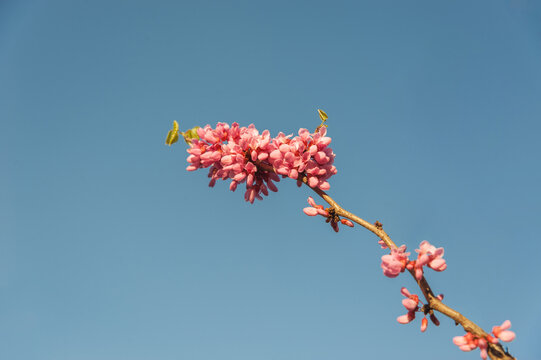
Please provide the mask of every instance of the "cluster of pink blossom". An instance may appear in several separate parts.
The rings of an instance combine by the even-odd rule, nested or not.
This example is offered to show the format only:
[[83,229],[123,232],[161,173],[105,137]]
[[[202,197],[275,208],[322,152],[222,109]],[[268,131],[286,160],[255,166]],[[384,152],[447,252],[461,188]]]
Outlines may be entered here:
[[311,216],[321,215],[327,219],[326,222],[330,223],[335,232],[339,232],[338,222],[339,222],[350,227],[354,227],[354,224],[349,220],[344,218],[340,219],[331,209],[326,209],[321,205],[316,204],[313,198],[309,196],[308,198],[308,202],[310,206],[303,209],[303,211],[306,215]]
[[415,250],[418,254],[417,260],[409,260],[410,252],[405,252],[407,246],[403,245],[398,248],[391,249],[391,253],[386,255],[382,256],[382,262],[381,266],[385,276],[393,278],[397,276],[406,269],[414,271],[416,279],[419,280],[423,277],[423,266],[427,266],[436,271],[442,271],[446,269],[447,265],[445,259],[443,259],[444,252],[444,248],[436,248],[427,241],[422,241],[419,248]]
[[500,341],[509,342],[514,340],[516,334],[512,331],[508,330],[511,326],[511,322],[507,320],[499,326],[494,326],[491,333],[495,336],[488,335],[485,337],[479,337],[469,332],[462,336],[457,336],[453,338],[454,344],[458,346],[461,350],[466,352],[471,351],[478,347],[480,350],[480,355],[483,360],[487,359],[487,351],[489,343],[496,344]]
[[417,280],[421,279],[423,275],[423,266],[427,265],[427,266],[436,271],[440,272],[445,270],[448,267],[444,258],[443,260],[444,250],[442,247],[436,248],[427,241],[423,241],[420,245],[419,249],[414,250],[419,254],[417,260],[412,261],[408,263],[407,268],[415,271],[415,276]]
[[[311,133],[306,129],[300,129],[296,137],[279,133],[277,137],[271,138],[267,129],[261,135],[252,123],[249,127],[241,127],[237,124],[218,123],[215,129],[208,125],[197,129],[198,139],[191,139],[190,144],[187,170],[192,171],[209,167],[210,186],[212,187],[218,179],[226,180],[231,179],[230,190],[234,191],[240,183],[246,183],[245,200],[253,203],[254,199],[262,199],[261,194],[268,195],[268,190],[277,191],[275,183],[280,180],[279,175],[297,180],[299,187],[302,183],[300,175],[306,175],[309,187],[327,190],[331,187],[327,180],[338,171],[333,164],[335,155],[329,145],[332,139],[326,136],[326,127],[321,127],[318,131]],[[273,171],[268,171],[269,167],[273,167]]]
[[392,248],[390,254],[384,255],[382,257],[382,262],[381,266],[383,270],[384,275],[391,278],[397,277],[401,272],[404,272],[409,260],[408,258],[410,254],[409,252],[405,252],[406,250],[406,245],[403,245],[397,248]]
[[[424,316],[421,322],[421,332],[426,331],[428,325],[428,321],[426,316],[429,312],[428,307],[424,306],[419,306],[419,303],[423,304],[422,303],[417,295],[411,294],[405,287],[401,287],[401,293],[407,298],[402,300],[402,304],[408,311],[407,313],[398,317],[397,321],[402,324],[406,324],[414,320],[417,312],[422,312]],[[437,326],[439,326],[440,322],[433,313],[428,315],[432,322]],[[437,296],[438,300],[443,300],[443,294]]]

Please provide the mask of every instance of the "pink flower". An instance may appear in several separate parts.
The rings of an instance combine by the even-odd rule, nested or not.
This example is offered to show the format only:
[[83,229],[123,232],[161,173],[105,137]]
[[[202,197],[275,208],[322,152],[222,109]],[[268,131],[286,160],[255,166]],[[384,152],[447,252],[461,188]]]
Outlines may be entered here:
[[488,345],[487,340],[483,338],[480,338],[468,332],[463,336],[457,336],[453,338],[453,343],[458,346],[460,350],[467,352],[471,351],[478,347],[479,347],[480,351],[480,355],[483,360],[486,360],[488,355],[487,351]]
[[383,270],[384,275],[391,278],[397,277],[400,273],[404,271],[408,262],[408,257],[410,254],[408,251],[406,254],[406,247],[407,246],[403,245],[398,248],[391,249],[391,253],[386,255],[381,256],[382,261],[381,266]]
[[488,349],[488,344],[486,340],[482,338],[479,338],[478,343],[478,344],[480,351],[480,355],[483,360],[486,360],[488,356],[487,347]]
[[328,217],[329,213],[326,211],[322,205],[317,205],[314,200],[310,195],[308,198],[308,202],[311,207],[307,207],[303,209],[303,211],[306,215],[311,216],[322,215],[320,216]]
[[497,344],[498,342],[498,337],[501,341],[510,342],[515,338],[515,333],[508,330],[511,326],[511,322],[507,319],[501,326],[493,326],[492,333],[495,337],[488,335],[485,337],[479,337],[469,332],[462,336],[457,336],[453,338],[453,342],[463,351],[471,351],[478,347],[480,350],[480,355],[483,360],[487,359],[488,353],[488,343]]
[[327,219],[326,222],[330,222],[332,228],[337,232],[339,231],[338,222],[353,228],[354,224],[350,220],[346,219],[340,219],[334,212],[324,208],[322,205],[317,205],[312,197],[308,196],[308,202],[310,206],[303,209],[303,211],[306,215],[311,216],[321,215]]
[[397,321],[402,324],[407,324],[415,319],[415,314],[419,309],[419,299],[417,295],[411,295],[405,287],[401,287],[401,293],[407,298],[402,300],[402,304],[408,311],[407,313],[398,317]]
[[328,190],[330,186],[327,180],[338,172],[333,164],[335,155],[328,146],[332,140],[326,136],[326,128],[322,126],[319,130],[312,134],[306,129],[300,129],[297,137],[286,136],[282,133],[272,140],[272,145],[274,149],[269,156],[269,162],[274,168],[277,173],[285,177],[289,177],[297,180],[300,173],[304,173],[307,177],[309,186],[323,190]]
[[492,332],[496,338],[498,338],[502,341],[506,342],[510,342],[513,341],[516,336],[514,332],[509,330],[506,330],[511,327],[511,323],[509,320],[505,320],[500,326],[494,326],[492,330]]
[[[190,143],[187,171],[192,171],[202,168],[209,168],[210,187],[214,186],[217,180],[224,180],[231,179],[230,190],[235,191],[239,183],[246,183],[245,200],[253,203],[254,199],[262,199],[262,195],[268,195],[269,191],[278,191],[274,183],[279,181],[279,176],[297,179],[298,185],[302,184],[302,175],[307,177],[309,186],[323,190],[330,189],[328,179],[338,172],[333,164],[335,155],[329,146],[331,139],[326,136],[326,128],[322,128],[312,134],[307,129],[299,129],[299,136],[292,138],[281,133],[276,138],[271,138],[268,129],[260,134],[253,124],[247,127],[241,127],[237,124],[218,123],[214,129],[208,125],[197,129],[198,139],[192,139]],[[274,171],[267,171],[271,166]]]
[[413,311],[409,311],[409,312],[405,314],[398,317],[397,316],[397,321],[402,324],[406,324],[414,320],[415,318],[415,312]]
[[418,252],[418,260],[423,266],[427,264],[431,268],[437,271],[441,271],[445,270],[447,266],[445,261],[443,258],[444,252],[444,248],[436,248],[427,241],[422,241],[420,247],[416,252]]
[[[420,306],[419,303],[423,304],[422,303],[417,295],[411,294],[405,287],[401,287],[401,293],[407,298],[402,300],[402,304],[408,311],[407,313],[398,317],[397,321],[402,324],[407,324],[415,319],[416,312],[420,312],[425,315],[421,321],[421,332],[425,332],[427,328],[428,324],[428,320],[425,316],[430,312],[426,305]],[[437,326],[439,326],[439,321],[434,314],[430,314],[430,318],[433,323]]]
[[421,327],[421,332],[425,332],[427,328],[428,324],[428,321],[426,317],[425,316],[422,320]]
[[419,280],[422,278],[424,272],[422,267],[427,265],[431,268],[436,271],[444,271],[447,267],[446,261],[443,258],[444,252],[444,248],[436,248],[427,241],[423,241],[420,245],[419,249],[414,250],[419,254],[417,260],[412,261],[406,265],[409,270],[414,270],[416,279]]

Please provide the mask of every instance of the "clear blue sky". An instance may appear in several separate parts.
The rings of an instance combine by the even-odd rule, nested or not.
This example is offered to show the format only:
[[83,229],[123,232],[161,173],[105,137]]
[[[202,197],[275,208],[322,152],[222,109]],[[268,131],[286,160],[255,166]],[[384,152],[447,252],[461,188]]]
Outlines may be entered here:
[[399,287],[414,289],[411,277],[384,278],[380,266],[381,251],[374,236],[361,228],[334,233],[323,221],[302,214],[310,190],[282,180],[279,192],[253,205],[244,202],[242,192],[231,193],[225,183],[209,190],[205,172],[186,173],[185,146],[165,147],[163,138],[175,118],[184,128],[223,121],[288,133],[318,125],[316,108],[326,109],[339,174],[331,179],[330,194],[346,208],[372,222],[380,220],[394,241],[413,250],[423,239],[446,248],[447,271],[426,274],[436,292],[444,292],[446,302],[487,329],[509,318],[518,337],[509,347],[521,359],[541,358],[540,268],[541,180],[539,136],[541,129],[541,4],[535,0],[399,1],[86,1],[74,0],[22,1],[4,0],[0,2],[0,306],[0,358],[8,360],[217,360],[260,360],[397,359],[479,359],[478,351],[463,354],[450,340],[463,331],[443,317],[441,326],[420,334],[419,323],[400,325],[394,320],[404,312]]

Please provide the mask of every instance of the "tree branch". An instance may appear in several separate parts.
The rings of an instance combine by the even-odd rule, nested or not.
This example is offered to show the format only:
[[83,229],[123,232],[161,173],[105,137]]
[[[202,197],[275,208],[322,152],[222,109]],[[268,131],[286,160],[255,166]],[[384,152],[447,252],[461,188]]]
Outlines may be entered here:
[[[456,325],[460,324],[466,332],[469,332],[481,338],[485,338],[488,334],[479,326],[460,313],[445,304],[435,296],[424,275],[420,280],[416,280],[414,270],[408,270],[416,282],[424,296],[431,311],[435,310],[455,321]],[[346,218],[362,226],[372,232],[386,244],[389,249],[397,248],[396,244],[392,241],[390,237],[383,229],[379,223],[373,224],[344,209],[331,197],[324,191],[317,188],[310,187],[313,191],[329,204],[334,210],[336,215]],[[500,343],[494,344],[488,342],[488,354],[491,359],[497,359],[514,360],[515,358],[506,351]],[[270,172],[275,172],[273,167],[261,162],[256,162],[259,169]],[[303,174],[299,174],[299,179],[308,186],[308,178]]]

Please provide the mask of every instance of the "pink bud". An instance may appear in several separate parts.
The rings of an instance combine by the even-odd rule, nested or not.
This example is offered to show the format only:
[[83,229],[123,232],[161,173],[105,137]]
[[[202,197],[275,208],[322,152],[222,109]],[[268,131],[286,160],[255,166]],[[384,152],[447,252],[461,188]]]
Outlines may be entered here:
[[281,160],[282,156],[281,152],[279,150],[275,150],[271,152],[269,158],[271,162],[275,162],[279,160]]
[[415,271],[415,277],[417,280],[421,280],[423,276],[423,272],[422,268],[416,268]]
[[511,323],[508,319],[501,324],[503,325],[493,327],[492,332],[496,337],[505,342],[509,342],[513,340],[516,336],[514,332],[509,330],[506,330],[511,327]]
[[442,271],[446,269],[447,267],[446,260],[442,258],[436,258],[436,259],[432,261],[429,263],[429,267],[437,271]]
[[400,291],[401,291],[401,292],[404,296],[409,297],[411,295],[409,291],[406,289],[408,288],[402,287]]
[[289,175],[289,171],[287,167],[285,166],[281,166],[277,168],[276,171],[278,174],[287,176]]
[[402,315],[397,318],[397,321],[402,324],[406,324],[410,322],[415,319],[415,312],[409,312],[406,314]]
[[323,151],[319,151],[314,155],[314,159],[318,162],[317,163],[321,165],[326,163],[330,160],[329,159]]
[[291,169],[291,171],[290,171],[288,176],[293,179],[297,179],[298,175],[298,171],[295,169]]
[[[327,211],[319,207],[317,209],[318,214],[319,214],[325,217],[328,217],[329,215]],[[320,206],[319,204],[318,206]]]
[[498,338],[503,341],[506,342],[510,342],[514,340],[516,336],[516,335],[513,331],[505,330],[501,332],[500,331]]
[[506,330],[510,328],[511,326],[511,322],[508,320],[506,320],[498,327],[502,330]]
[[319,144],[320,144],[324,146],[328,146],[330,144],[331,140],[331,138],[329,137],[322,137],[321,139],[320,137]]
[[487,343],[485,339],[481,338],[478,341],[478,345],[480,349],[480,355],[483,360],[486,360],[487,358]]
[[317,209],[313,207],[305,207],[303,210],[304,213],[309,216],[316,216],[318,213],[318,209]]
[[426,317],[423,317],[422,321],[421,322],[421,332],[425,332],[427,328],[428,324],[428,321]]
[[255,198],[256,192],[257,191],[253,188],[252,187],[249,191],[248,189],[249,194],[248,201],[251,203],[253,203]]
[[413,311],[417,309],[418,302],[410,298],[405,298],[407,299],[403,299],[402,302],[403,306],[409,311]]
[[252,174],[248,174],[246,181],[247,186],[251,187],[253,185],[255,178],[254,180],[254,175]]
[[319,187],[320,189],[325,191],[330,189],[330,184],[326,181],[319,183]]
[[464,336],[455,336],[453,339],[453,343],[458,346],[462,346],[468,343]]
[[354,225],[350,220],[346,219],[341,219],[341,221],[340,219],[341,223],[350,227],[354,227]]
[[480,355],[483,360],[486,360],[488,355],[487,350],[486,348],[482,348],[480,351]]

